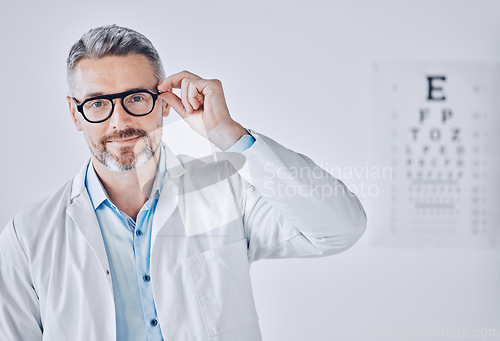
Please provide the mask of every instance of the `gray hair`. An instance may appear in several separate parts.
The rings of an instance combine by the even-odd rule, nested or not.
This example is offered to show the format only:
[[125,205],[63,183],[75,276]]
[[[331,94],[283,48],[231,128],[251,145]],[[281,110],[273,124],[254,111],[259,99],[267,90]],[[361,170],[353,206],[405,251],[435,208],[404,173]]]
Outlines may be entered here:
[[156,78],[158,82],[165,78],[165,72],[159,54],[149,39],[140,33],[128,28],[118,26],[116,24],[94,28],[85,33],[71,48],[67,60],[67,82],[69,91],[72,92],[73,86],[72,73],[78,62],[83,59],[92,58],[101,58],[107,56],[124,56],[132,54],[139,54],[143,55],[149,59],[153,67]]

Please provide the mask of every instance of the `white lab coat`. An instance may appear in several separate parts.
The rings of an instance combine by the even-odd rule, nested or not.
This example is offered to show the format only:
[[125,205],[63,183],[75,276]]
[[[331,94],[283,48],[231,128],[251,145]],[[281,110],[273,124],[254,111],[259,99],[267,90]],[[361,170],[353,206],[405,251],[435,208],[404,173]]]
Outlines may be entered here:
[[[175,155],[167,148],[167,175],[153,221],[151,248],[151,276],[156,307],[164,339],[175,341],[252,341],[261,340],[249,271],[250,263],[261,258],[320,257],[344,251],[354,244],[366,229],[366,215],[359,201],[342,183],[321,169],[309,158],[285,148],[266,136],[249,130],[256,139],[255,144],[241,154],[247,159],[245,164],[239,156],[220,153],[218,165]],[[86,163],[77,175],[54,194],[17,214],[0,234],[0,336],[2,340],[40,340],[63,341],[116,340],[115,314],[111,278],[107,256],[99,226],[84,185]]]

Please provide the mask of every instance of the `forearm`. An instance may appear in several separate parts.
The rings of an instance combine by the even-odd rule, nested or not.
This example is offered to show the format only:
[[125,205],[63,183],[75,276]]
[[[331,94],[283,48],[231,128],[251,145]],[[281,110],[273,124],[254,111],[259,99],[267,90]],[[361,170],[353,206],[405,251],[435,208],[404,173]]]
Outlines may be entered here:
[[273,208],[277,209],[296,230],[295,232],[303,235],[323,252],[327,254],[338,252],[347,248],[356,242],[365,230],[366,226],[366,214],[357,197],[339,180],[335,178],[317,165],[309,158],[286,148],[263,135],[251,131],[256,140],[253,146],[244,152],[245,165],[239,172]]

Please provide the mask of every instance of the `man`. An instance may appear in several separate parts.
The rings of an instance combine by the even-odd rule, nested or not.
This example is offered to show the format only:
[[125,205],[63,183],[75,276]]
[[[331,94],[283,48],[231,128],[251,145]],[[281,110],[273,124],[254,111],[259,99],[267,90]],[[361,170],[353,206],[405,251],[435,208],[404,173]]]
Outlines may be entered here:
[[[150,41],[138,32],[113,25],[90,30],[71,49],[68,59],[69,109],[76,128],[84,134],[92,156],[79,173],[54,194],[16,215],[0,234],[0,334],[3,340],[244,340],[261,340],[249,273],[250,262],[264,258],[309,257],[325,256],[346,250],[356,242],[365,230],[366,215],[358,199],[339,181],[320,168],[307,157],[287,149],[264,135],[245,129],[230,117],[220,81],[203,79],[186,71],[165,78],[160,58]],[[212,162],[174,155],[161,140],[163,119],[172,107],[192,128],[220,150]],[[179,98],[172,89],[181,89]]]

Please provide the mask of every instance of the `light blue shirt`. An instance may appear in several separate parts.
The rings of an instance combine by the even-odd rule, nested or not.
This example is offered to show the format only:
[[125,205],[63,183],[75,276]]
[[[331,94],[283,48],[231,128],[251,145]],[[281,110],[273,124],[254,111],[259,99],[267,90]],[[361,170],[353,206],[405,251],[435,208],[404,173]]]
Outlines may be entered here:
[[[112,280],[115,306],[117,341],[133,340],[142,341],[146,340],[153,341],[163,340],[160,326],[158,320],[152,289],[152,284],[150,274],[150,250],[152,223],[158,200],[161,192],[166,171],[166,160],[164,147],[162,144],[157,171],[150,197],[140,210],[136,221],[120,210],[112,203],[100,181],[91,161],[87,169],[85,184],[100,226],[108,258]],[[243,135],[233,146],[225,151],[241,153],[255,143],[254,137],[250,135]]]

